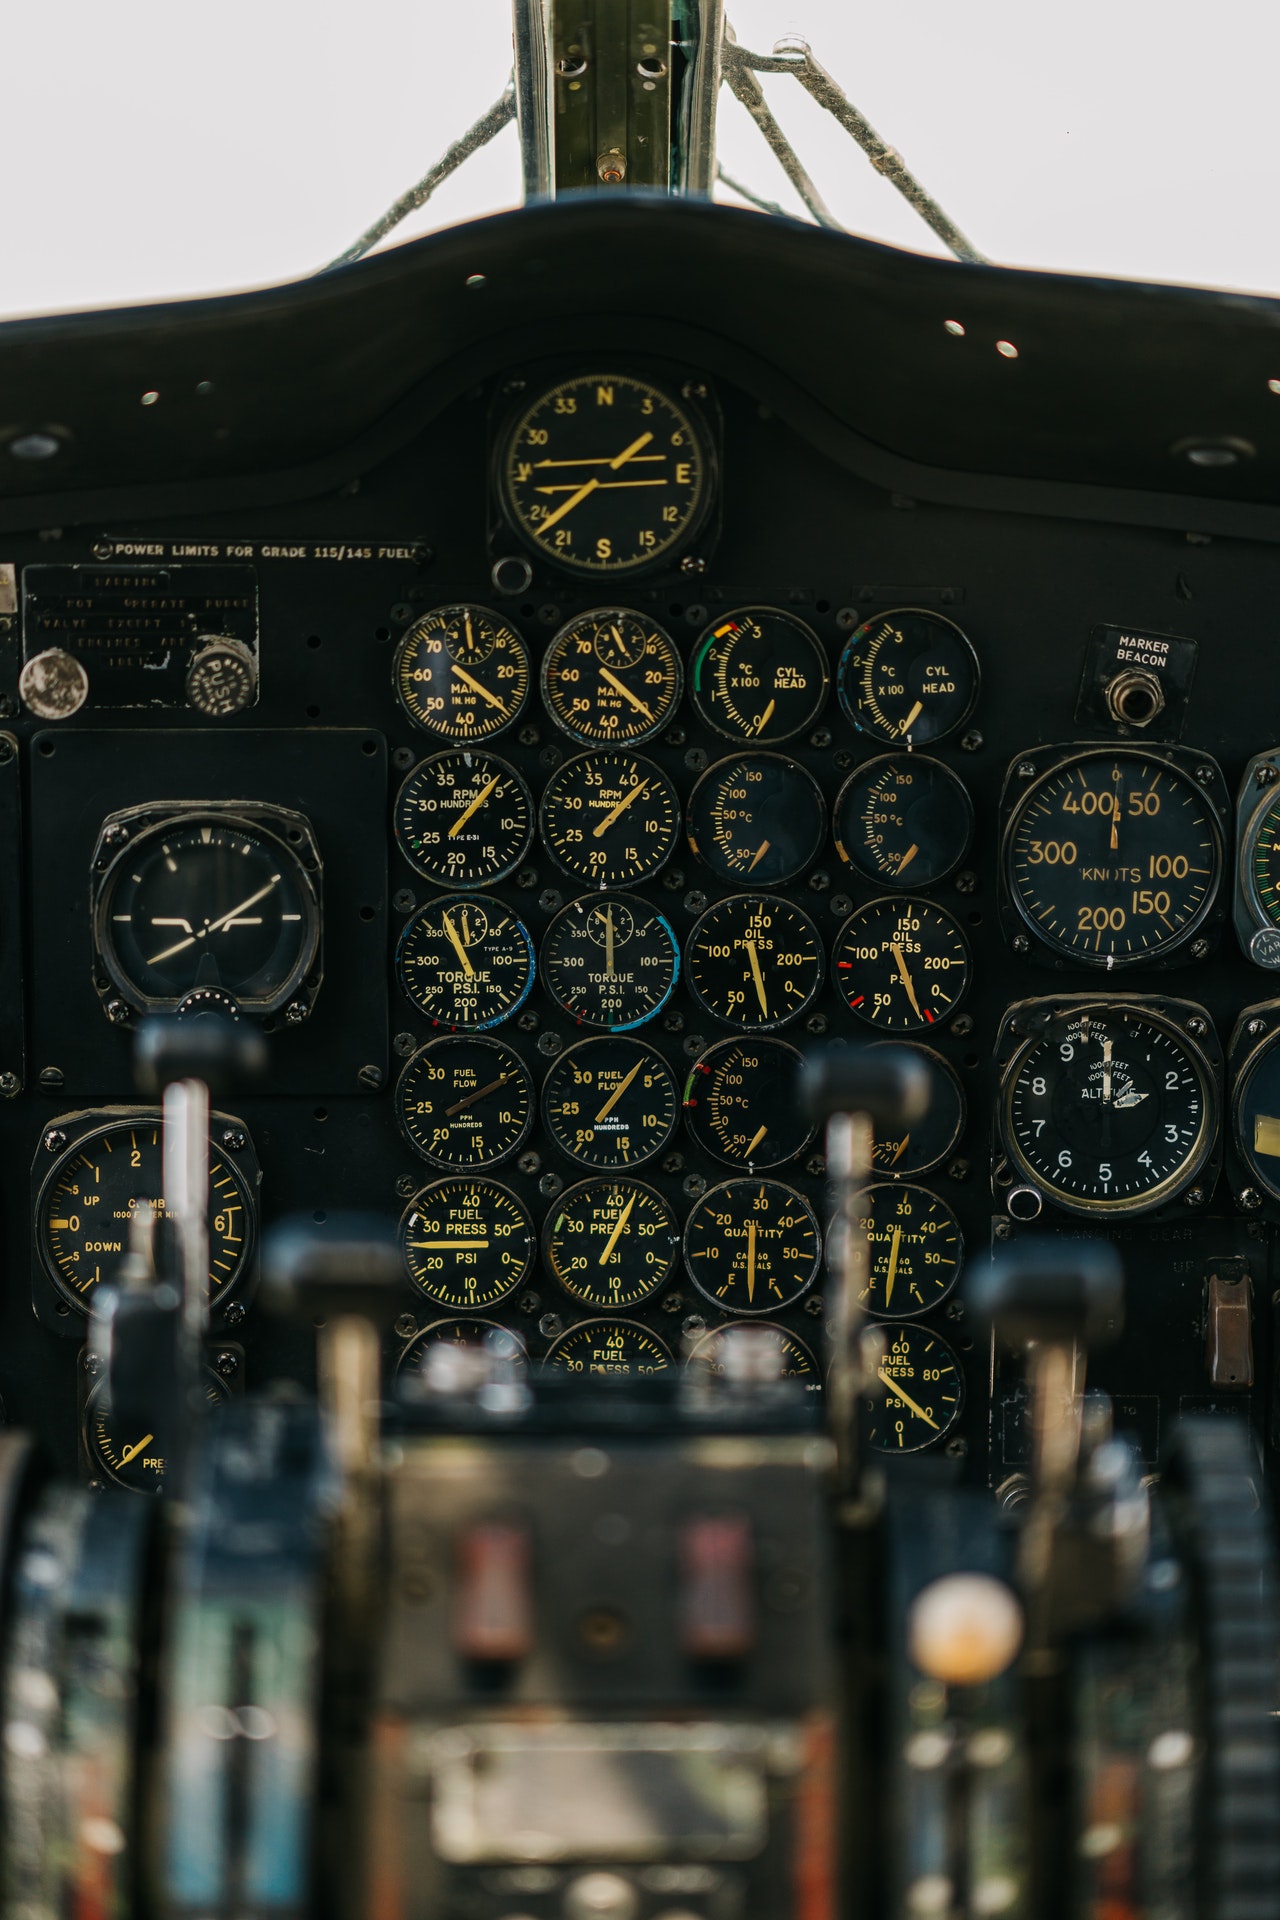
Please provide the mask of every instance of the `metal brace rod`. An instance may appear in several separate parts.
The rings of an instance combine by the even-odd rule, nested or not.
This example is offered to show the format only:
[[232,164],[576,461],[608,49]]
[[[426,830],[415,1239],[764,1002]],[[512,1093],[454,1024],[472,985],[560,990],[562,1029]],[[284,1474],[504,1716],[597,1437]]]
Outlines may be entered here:
[[913,175],[898,152],[885,141],[848,98],[829,72],[816,60],[807,42],[795,37],[779,42],[773,55],[761,55],[739,46],[727,36],[723,54],[725,77],[761,127],[769,143],[816,219],[825,225],[839,225],[828,213],[825,219],[809,201],[783,153],[783,147],[798,170],[804,173],[776,122],[769,116],[776,133],[776,140],[737,85],[735,77],[759,73],[790,73],[860,146],[875,169],[887,179],[958,259],[981,265],[986,260]]
[[768,105],[762,88],[750,65],[758,56],[749,56],[733,42],[730,29],[726,34],[722,58],[724,80],[755,122],[804,205],[817,223],[828,228],[840,230],[842,225],[829,210],[817,188],[795,152]]

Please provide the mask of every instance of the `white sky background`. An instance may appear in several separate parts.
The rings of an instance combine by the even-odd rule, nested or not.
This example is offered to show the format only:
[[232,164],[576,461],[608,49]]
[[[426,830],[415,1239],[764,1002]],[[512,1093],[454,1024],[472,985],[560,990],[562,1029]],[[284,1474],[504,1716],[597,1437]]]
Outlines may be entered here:
[[[14,0],[6,9],[4,102],[0,117],[0,316],[249,287],[304,275],[340,252],[500,94],[511,61],[508,0]],[[804,31],[822,61],[982,252],[1007,263],[1280,292],[1280,114],[1280,3],[1270,0],[827,0],[729,0],[740,41],[767,52],[783,31]],[[857,233],[935,252],[938,244],[840,130],[786,76],[763,81],[772,104],[834,213]],[[516,132],[510,127],[399,231],[406,237],[517,203],[520,192]],[[785,179],[741,107],[722,94],[719,146],[724,165],[767,197],[796,208]]]

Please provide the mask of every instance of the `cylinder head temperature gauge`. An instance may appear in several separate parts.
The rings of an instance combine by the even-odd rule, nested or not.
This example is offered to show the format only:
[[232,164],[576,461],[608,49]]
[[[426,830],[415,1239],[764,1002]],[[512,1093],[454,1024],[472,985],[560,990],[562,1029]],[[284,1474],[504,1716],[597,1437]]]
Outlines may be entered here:
[[848,640],[837,669],[837,686],[841,706],[851,723],[869,736],[889,744],[920,747],[944,738],[962,725],[975,706],[980,680],[978,661],[970,642],[958,626],[943,616],[922,609],[906,608],[883,613],[859,627]]

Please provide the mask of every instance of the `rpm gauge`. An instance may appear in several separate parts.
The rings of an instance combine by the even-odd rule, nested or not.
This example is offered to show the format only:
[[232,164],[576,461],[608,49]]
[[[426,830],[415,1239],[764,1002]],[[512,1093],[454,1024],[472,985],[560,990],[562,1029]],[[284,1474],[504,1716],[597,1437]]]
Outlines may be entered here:
[[967,851],[973,828],[973,806],[961,781],[943,763],[922,754],[892,754],[868,762],[849,777],[837,797],[833,813],[833,836],[837,854],[865,880],[895,889],[931,886],[956,869]]
[[720,880],[772,887],[794,880],[820,853],[826,830],[826,808],[818,783],[798,762],[776,754],[746,754],[714,764],[696,783],[687,806],[687,835],[690,848]]
[[549,1068],[543,1087],[543,1114],[546,1130],[562,1153],[588,1167],[607,1171],[635,1167],[655,1157],[669,1142],[679,1117],[679,1093],[670,1067],[653,1048],[624,1037],[602,1036],[581,1041],[560,1054]]
[[829,674],[825,649],[813,631],[794,615],[770,607],[751,607],[723,616],[699,639],[690,668],[690,689],[694,707],[708,726],[732,740],[779,743],[806,729],[816,719],[827,699]]
[[600,887],[634,885],[652,876],[664,865],[676,845],[680,824],[680,804],[672,782],[652,761],[627,752],[606,750],[577,756],[553,771],[544,789],[539,811],[540,840],[561,869],[583,882]]
[[511,724],[520,712],[530,687],[529,653],[522,638],[496,614],[474,605],[449,605],[435,609],[410,625],[397,650],[392,681],[399,701],[411,720],[423,729],[453,741],[477,741],[489,738]]
[[668,920],[637,895],[603,893],[572,901],[552,920],[542,947],[543,987],[564,1013],[580,1024],[620,1031],[641,1025],[655,1017],[669,999],[679,973],[679,949]]
[[976,702],[980,677],[976,655],[964,632],[950,620],[925,610],[906,608],[883,613],[859,627],[849,639],[836,670],[839,701],[848,719],[860,730],[885,743],[921,747],[954,732],[967,719]]
[[1052,955],[1084,966],[1123,967],[1164,958],[1190,941],[1213,906],[1222,868],[1222,835],[1213,805],[1203,787],[1170,759],[1145,750],[1105,748],[1071,755],[1028,785],[1011,814],[1005,838],[1004,871],[1009,898],[1022,922]]
[[668,724],[680,701],[684,674],[675,645],[659,625],[636,612],[621,608],[603,608],[576,617],[555,635],[541,665],[541,686],[544,705],[557,726],[583,744],[637,743],[648,739]]
[[393,816],[396,840],[409,863],[423,876],[442,887],[475,888],[507,876],[523,859],[533,835],[533,805],[529,790],[515,769],[496,756],[463,748],[446,751],[428,758],[410,772],[397,794]]
[[1067,1212],[1096,1215],[1144,1213],[1173,1199],[1189,1187],[1210,1157],[1217,1130],[1217,1091],[1214,1073],[1203,1051],[1174,1020],[1151,1008],[1114,1002],[1068,1005],[1050,1016],[1011,1061],[1005,1073],[1000,1104],[1002,1144],[1008,1158],[1022,1178]]

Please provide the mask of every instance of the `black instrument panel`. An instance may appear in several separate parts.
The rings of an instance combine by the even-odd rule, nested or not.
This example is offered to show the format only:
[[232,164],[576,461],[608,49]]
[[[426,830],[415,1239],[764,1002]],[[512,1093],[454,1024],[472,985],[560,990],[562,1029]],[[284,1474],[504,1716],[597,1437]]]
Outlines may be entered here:
[[[0,1399],[68,1457],[90,1392],[73,1289],[58,1288],[39,1195],[86,1111],[128,1109],[131,1027],[146,1003],[225,1004],[270,1028],[269,1081],[233,1102],[256,1178],[242,1187],[255,1214],[371,1208],[401,1219],[408,1285],[387,1360],[412,1365],[456,1327],[506,1326],[526,1358],[570,1368],[670,1366],[736,1316],[778,1325],[794,1370],[818,1380],[824,1320],[822,1148],[790,1089],[798,1051],[814,1038],[895,1039],[928,1048],[940,1095],[921,1138],[877,1142],[870,1311],[887,1334],[876,1444],[998,1486],[1026,1464],[1020,1380],[967,1317],[956,1283],[962,1258],[1028,1228],[1111,1233],[1128,1259],[1128,1321],[1095,1368],[1150,1461],[1180,1408],[1246,1404],[1261,1434],[1272,1422],[1271,1227],[1280,1206],[1280,1093],[1268,1100],[1266,943],[1247,960],[1232,919],[1257,939],[1270,925],[1267,821],[1251,800],[1246,879],[1237,876],[1236,789],[1280,737],[1280,668],[1264,647],[1276,557],[1263,543],[910,499],[841,468],[710,354],[693,361],[656,326],[649,352],[504,355],[411,442],[322,496],[55,532],[59,581],[93,621],[166,598],[187,609],[194,564],[205,609],[183,635],[167,630],[155,701],[132,703],[149,661],[145,627],[82,653],[88,696],[63,720],[21,701],[12,649],[11,756],[0,779],[21,848],[1,963],[23,986],[0,1013],[26,1044],[0,1118],[6,1140]],[[255,697],[222,716],[183,697],[172,654],[238,630],[217,616],[222,569],[230,604],[256,579]],[[218,1378],[308,1374],[307,1342],[264,1323],[239,1285]],[[1205,1318],[1212,1274],[1249,1280],[1251,1378],[1213,1373]],[[1128,684],[1081,710],[1103,631],[1128,637],[1152,714]],[[18,579],[51,561],[48,529],[3,537]],[[21,628],[25,666],[49,650],[40,574]],[[1161,677],[1175,647],[1194,675]]]

